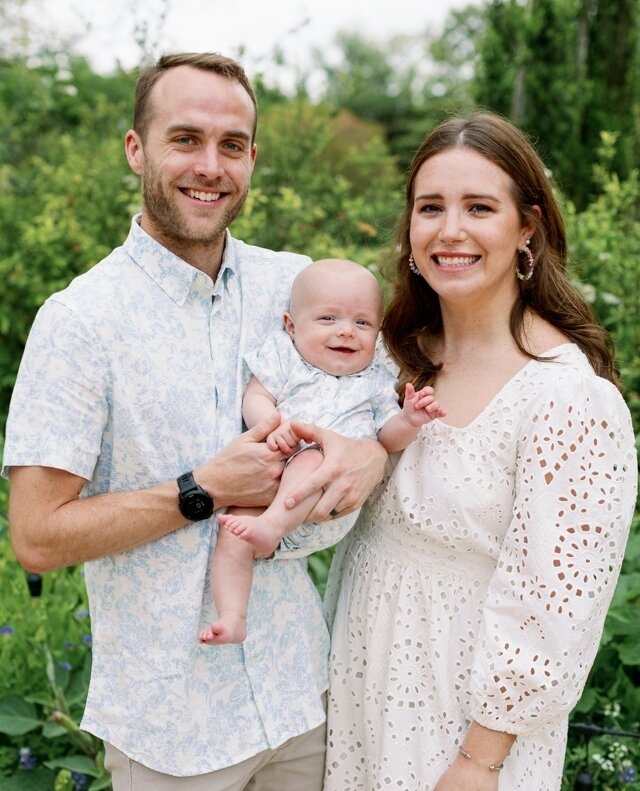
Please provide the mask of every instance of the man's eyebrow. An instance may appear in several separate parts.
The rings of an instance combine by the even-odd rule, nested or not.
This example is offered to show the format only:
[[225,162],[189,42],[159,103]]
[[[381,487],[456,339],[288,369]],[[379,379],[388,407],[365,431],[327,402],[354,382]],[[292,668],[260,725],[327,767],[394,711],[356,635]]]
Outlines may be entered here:
[[[166,130],[166,135],[172,135],[178,133],[182,133],[203,134],[204,130],[202,127],[188,124],[171,124]],[[239,130],[230,129],[224,133],[223,137],[239,138],[250,142],[252,138],[251,134],[244,130],[239,129]]]

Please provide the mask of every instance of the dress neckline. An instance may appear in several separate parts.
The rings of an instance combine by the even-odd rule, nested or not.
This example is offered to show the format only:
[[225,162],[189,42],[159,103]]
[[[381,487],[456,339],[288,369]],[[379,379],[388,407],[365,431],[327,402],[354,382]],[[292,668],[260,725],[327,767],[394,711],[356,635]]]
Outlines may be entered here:
[[[525,373],[530,366],[546,362],[555,362],[555,359],[551,360],[543,360],[529,359],[505,382],[473,419],[463,426],[458,426],[450,424],[440,418],[435,419],[439,424],[454,432],[458,431],[460,432],[468,430],[474,427],[503,395],[505,391]],[[546,357],[555,353],[567,347],[571,347],[575,350],[580,350],[574,342],[568,341],[557,345],[541,353],[538,357]]]

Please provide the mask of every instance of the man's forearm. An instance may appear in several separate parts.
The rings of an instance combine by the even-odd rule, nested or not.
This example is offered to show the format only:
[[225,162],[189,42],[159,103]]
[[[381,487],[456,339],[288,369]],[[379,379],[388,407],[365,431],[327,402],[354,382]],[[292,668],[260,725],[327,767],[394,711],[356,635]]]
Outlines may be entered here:
[[[19,561],[32,571],[45,571],[119,553],[161,537],[186,523],[178,508],[178,488],[175,479],[142,490],[113,492],[80,498],[85,479],[61,469],[35,466],[11,468],[9,521],[11,541]],[[269,450],[263,439],[280,423],[277,415],[247,431],[220,451],[215,457],[194,470],[196,482],[212,496],[216,510],[231,505],[262,506],[270,503],[277,490],[284,454]]]
[[9,514],[10,538],[17,558],[25,568],[39,573],[122,552],[161,537],[183,525],[186,521],[178,509],[177,484],[170,481],[145,490],[109,493],[79,499],[84,480],[65,471],[38,467],[16,467],[11,471],[11,492]]

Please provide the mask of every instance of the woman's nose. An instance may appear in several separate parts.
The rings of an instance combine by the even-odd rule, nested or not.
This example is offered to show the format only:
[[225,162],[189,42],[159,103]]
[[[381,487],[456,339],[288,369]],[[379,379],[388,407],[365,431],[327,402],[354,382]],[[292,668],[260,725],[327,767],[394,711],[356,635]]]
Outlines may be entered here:
[[464,239],[465,233],[462,226],[462,219],[458,211],[449,210],[443,213],[439,236],[442,241],[448,244]]

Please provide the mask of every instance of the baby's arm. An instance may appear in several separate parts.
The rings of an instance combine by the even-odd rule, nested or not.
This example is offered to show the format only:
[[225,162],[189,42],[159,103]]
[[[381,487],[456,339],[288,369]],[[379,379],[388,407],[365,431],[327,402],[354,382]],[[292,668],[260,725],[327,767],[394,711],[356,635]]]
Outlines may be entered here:
[[[254,375],[250,381],[244,394],[242,410],[244,421],[249,429],[260,421],[277,413],[276,399],[258,380]],[[279,450],[288,456],[298,447],[299,439],[290,427],[289,421],[282,421],[278,427],[266,437],[266,442],[269,449],[274,451]]]
[[401,412],[395,415],[384,424],[378,433],[378,439],[389,453],[402,450],[408,446],[417,435],[419,428],[423,425],[438,417],[443,418],[446,414],[435,399],[432,387],[425,387],[416,392],[413,386],[409,381],[406,385],[404,402]]

